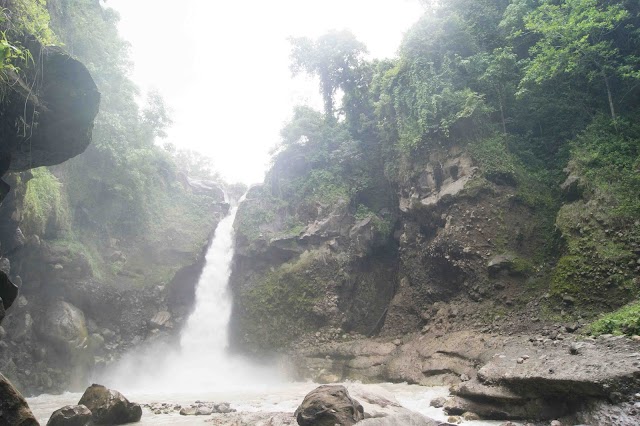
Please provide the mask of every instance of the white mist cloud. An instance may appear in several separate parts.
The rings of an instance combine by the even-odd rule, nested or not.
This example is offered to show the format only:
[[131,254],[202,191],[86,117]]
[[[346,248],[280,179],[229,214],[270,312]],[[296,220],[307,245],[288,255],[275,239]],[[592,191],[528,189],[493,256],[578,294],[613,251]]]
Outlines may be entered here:
[[289,118],[294,105],[306,103],[319,108],[321,104],[315,83],[305,78],[292,79],[289,69],[289,36],[317,37],[332,29],[349,29],[366,44],[373,57],[389,57],[394,55],[405,31],[420,17],[422,10],[417,0],[255,0],[233,1],[185,0],[179,2],[152,0],[107,0],[106,5],[119,11],[122,18],[120,26],[121,35],[132,43],[131,56],[135,63],[132,79],[145,91],[153,87],[160,91],[173,113],[174,124],[167,139],[179,147],[196,150],[211,157],[216,168],[229,180],[250,183],[261,181],[269,160],[268,152],[279,140],[279,130]]

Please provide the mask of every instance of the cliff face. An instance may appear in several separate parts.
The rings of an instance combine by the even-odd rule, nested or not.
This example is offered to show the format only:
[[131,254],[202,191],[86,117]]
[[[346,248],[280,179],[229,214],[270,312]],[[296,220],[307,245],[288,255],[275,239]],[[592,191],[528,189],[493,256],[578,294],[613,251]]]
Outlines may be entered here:
[[[35,62],[20,75],[12,70],[4,70],[3,98],[0,108],[1,121],[0,128],[0,178],[10,171],[19,171],[41,166],[58,164],[83,152],[90,143],[94,119],[98,111],[100,95],[92,78],[85,66],[57,47],[45,47],[36,41],[30,41],[29,51],[38,58],[37,67]],[[15,218],[7,217],[0,227],[0,237],[4,245],[2,253],[9,253],[22,243],[20,235],[16,233]],[[0,288],[3,310],[11,306],[17,294],[9,278],[8,265],[2,268],[2,284]],[[0,183],[0,202],[8,195],[11,185],[2,179]]]
[[480,321],[491,322],[498,313],[520,310],[531,300],[522,287],[530,287],[547,272],[534,262],[545,257],[546,231],[538,210],[523,201],[518,184],[507,178],[489,177],[472,157],[467,147],[434,150],[405,164],[404,180],[392,183],[381,177],[365,191],[323,202],[297,198],[293,193],[278,193],[277,188],[310,177],[314,172],[300,165],[301,173],[278,174],[280,164],[276,163],[264,185],[250,191],[238,214],[236,250],[231,282],[236,308],[231,322],[236,345],[256,351],[279,348],[301,340],[322,341],[351,333],[396,336],[419,330],[425,326],[450,327],[433,320],[449,316],[449,306],[458,328]]
[[263,186],[252,189],[238,214],[236,252],[231,280],[235,306],[232,327],[234,344],[254,352],[346,338],[351,334],[393,337],[421,330],[443,333],[466,328],[534,332],[553,321],[580,322],[583,326],[601,312],[607,312],[633,300],[637,283],[637,223],[620,219],[604,207],[625,192],[606,194],[587,176],[595,170],[580,162],[576,151],[563,178],[529,167],[510,152],[501,137],[426,147],[401,156],[380,155],[374,142],[357,142],[331,134],[314,140],[313,130],[305,129],[310,136],[308,143],[289,146],[277,159]]
[[210,236],[228,208],[222,190],[213,184],[207,191],[177,182],[172,183],[172,198],[177,204],[162,207],[154,227],[142,238],[102,240],[95,235],[86,235],[81,238],[67,230],[57,228],[54,210],[45,222],[49,224],[39,232],[33,228],[25,211],[25,186],[42,177],[37,175],[27,181],[27,173],[9,175],[15,189],[2,205],[0,214],[5,224],[13,218],[15,227],[10,235],[21,235],[19,240],[8,238],[2,240],[2,247],[12,250],[4,253],[3,261],[8,273],[20,287],[19,297],[7,314],[0,330],[0,369],[20,390],[29,394],[85,388],[89,374],[105,367],[135,345],[152,339],[173,339],[192,307],[197,282]]

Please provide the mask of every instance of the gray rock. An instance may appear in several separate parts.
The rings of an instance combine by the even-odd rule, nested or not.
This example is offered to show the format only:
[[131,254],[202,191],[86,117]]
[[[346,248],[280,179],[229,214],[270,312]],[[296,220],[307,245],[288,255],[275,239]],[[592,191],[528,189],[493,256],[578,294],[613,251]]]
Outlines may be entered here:
[[391,415],[383,418],[367,419],[357,423],[358,425],[367,426],[438,426],[446,424],[429,418],[417,413],[407,413],[405,414]]
[[33,415],[26,401],[10,382],[0,373],[0,425],[5,425],[34,426],[38,426],[39,424]]
[[39,322],[37,326],[38,331],[42,337],[53,345],[60,351],[68,355],[73,356],[79,355],[83,351],[83,347],[87,340],[88,334],[84,314],[81,310],[67,302],[59,301],[50,305],[42,319]]
[[229,403],[220,403],[215,406],[215,410],[216,412],[225,414],[228,413],[235,412],[236,410],[231,408]]
[[179,414],[184,416],[193,415],[197,415],[198,408],[193,406],[189,407],[184,407],[180,409]]
[[583,185],[579,176],[573,175],[569,175],[565,181],[560,185],[560,187],[564,196],[567,201],[574,201],[579,199],[582,197],[583,189]]
[[187,177],[187,183],[194,193],[212,196],[215,199],[220,202],[223,202],[225,199],[224,191],[220,186],[218,182],[210,180],[198,179],[194,179]]
[[171,319],[171,315],[169,312],[165,311],[161,311],[157,313],[156,313],[152,319],[150,321],[150,326],[156,328],[160,328],[164,326]]
[[130,423],[139,421],[142,415],[142,410],[140,405],[129,402],[120,392],[109,389],[101,385],[93,384],[85,391],[78,404],[86,406],[92,413],[92,419],[95,424],[116,425]]
[[364,419],[364,411],[362,405],[357,401],[351,398],[346,388],[340,385],[323,385],[310,392],[305,398],[294,414],[300,426],[333,426],[336,424],[343,426],[350,426]]
[[86,426],[90,424],[92,417],[91,411],[85,405],[76,405],[74,406],[70,405],[59,409],[54,412],[47,423],[47,426]]
[[200,406],[202,407],[198,407],[196,411],[196,415],[210,415],[214,412],[213,408],[212,408],[208,406]]
[[[5,101],[7,105],[5,111],[16,111],[16,115],[22,116],[24,110],[35,110],[33,114],[38,116],[38,125],[29,128],[25,135],[20,132],[6,132],[11,136],[0,144],[0,158],[11,157],[9,171],[21,171],[41,166],[58,164],[82,153],[90,143],[94,119],[98,112],[100,97],[97,87],[85,66],[58,47],[44,47],[32,41],[27,46],[39,60],[39,68],[44,72],[42,88],[34,91],[26,82],[14,75],[10,76],[10,83],[13,89]],[[4,118],[9,122],[18,122],[18,117],[13,118],[9,116]]]
[[447,398],[445,397],[439,397],[432,399],[429,404],[431,407],[438,408],[442,408],[445,404],[447,400]]
[[488,263],[487,267],[490,274],[494,275],[502,271],[507,271],[512,269],[514,264],[515,256],[511,254],[502,254],[493,257]]
[[11,270],[10,263],[9,259],[8,259],[4,257],[0,257],[0,271],[4,272],[7,275],[9,275]]

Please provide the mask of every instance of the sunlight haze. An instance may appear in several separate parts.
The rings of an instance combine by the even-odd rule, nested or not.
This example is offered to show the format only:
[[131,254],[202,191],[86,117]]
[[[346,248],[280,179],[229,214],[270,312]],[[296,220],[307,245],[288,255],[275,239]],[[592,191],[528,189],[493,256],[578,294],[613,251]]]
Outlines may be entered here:
[[321,104],[316,84],[303,77],[292,78],[289,68],[289,36],[317,37],[331,30],[349,29],[368,47],[371,57],[393,57],[404,33],[421,15],[421,8],[417,1],[365,0],[297,1],[293,0],[224,2],[196,0],[185,0],[177,7],[175,3],[155,0],[110,0],[105,4],[121,13],[120,32],[131,44],[131,57],[135,66],[132,77],[143,93],[151,88],[159,90],[172,112],[173,125],[166,140],[181,148],[196,150],[212,158],[215,167],[228,181],[261,182],[269,161],[269,151],[279,140],[279,131],[290,116],[293,106],[300,104],[309,104],[319,108]]

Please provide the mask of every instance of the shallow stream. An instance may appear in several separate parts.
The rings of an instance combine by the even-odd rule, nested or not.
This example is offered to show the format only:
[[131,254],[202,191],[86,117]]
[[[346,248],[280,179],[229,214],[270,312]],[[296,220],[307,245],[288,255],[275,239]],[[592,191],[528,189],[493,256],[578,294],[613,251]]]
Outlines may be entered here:
[[[128,393],[122,388],[123,393],[132,401],[143,404],[160,403],[168,403],[188,406],[196,401],[217,402],[229,402],[234,409],[240,412],[294,412],[306,394],[319,385],[310,383],[288,383],[279,385],[257,386],[250,388],[201,393],[173,393],[169,390],[159,390],[153,393]],[[359,392],[370,392],[377,395],[393,397],[404,407],[437,420],[446,421],[447,417],[441,409],[430,407],[429,402],[434,398],[448,395],[447,387],[425,387],[414,385],[384,383],[372,385],[364,385],[357,383],[346,383],[347,388],[356,399]],[[41,424],[45,425],[53,411],[66,405],[76,405],[82,395],[78,393],[67,393],[62,395],[44,395],[28,399],[30,407]],[[178,413],[157,415],[145,408],[139,425],[195,425],[206,424],[210,416],[182,416]],[[464,421],[464,425],[498,425],[504,422],[474,421]]]

